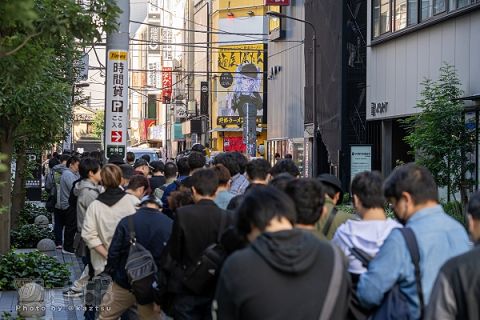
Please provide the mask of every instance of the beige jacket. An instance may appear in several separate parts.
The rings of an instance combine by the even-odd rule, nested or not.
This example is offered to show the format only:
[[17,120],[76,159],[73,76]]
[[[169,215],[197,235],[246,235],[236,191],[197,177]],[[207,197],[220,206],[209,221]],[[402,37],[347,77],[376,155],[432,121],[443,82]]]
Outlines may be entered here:
[[110,207],[97,200],[92,202],[86,211],[81,234],[83,239],[90,250],[91,256],[91,261],[96,275],[103,271],[107,261],[100,254],[96,252],[94,248],[103,244],[108,251],[111,242],[117,225],[122,218],[123,218],[136,212],[136,206],[139,202],[138,198],[127,193],[122,199],[112,206]]

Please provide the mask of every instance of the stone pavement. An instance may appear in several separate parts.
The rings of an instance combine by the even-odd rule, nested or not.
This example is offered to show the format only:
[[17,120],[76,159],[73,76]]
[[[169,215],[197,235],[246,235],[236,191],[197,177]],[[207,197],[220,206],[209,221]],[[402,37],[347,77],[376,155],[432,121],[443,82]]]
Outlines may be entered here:
[[[75,298],[68,298],[63,296],[63,291],[70,286],[67,284],[65,288],[50,289],[46,289],[45,294],[45,300],[46,312],[45,317],[39,318],[46,320],[69,320],[84,319],[83,314],[83,297]],[[17,315],[18,301],[17,291],[0,291],[0,318],[3,318],[3,312],[9,312],[14,320]],[[67,265],[71,273],[70,278],[71,284],[80,276],[83,266],[78,258],[72,255],[66,255],[62,254],[61,250],[57,250],[54,254],[58,261]],[[33,250],[18,250],[22,252]]]

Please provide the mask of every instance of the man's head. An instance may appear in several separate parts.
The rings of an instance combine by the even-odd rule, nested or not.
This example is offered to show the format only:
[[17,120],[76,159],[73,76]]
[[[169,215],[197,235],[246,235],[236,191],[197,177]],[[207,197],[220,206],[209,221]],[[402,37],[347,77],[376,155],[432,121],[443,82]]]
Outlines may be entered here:
[[383,192],[385,197],[392,205],[398,220],[404,223],[417,211],[424,207],[432,206],[438,204],[438,191],[437,186],[432,175],[428,169],[414,163],[408,163],[395,169],[385,181],[383,187]]
[[244,174],[245,172],[248,161],[248,160],[242,153],[238,152],[233,152],[232,154],[233,156],[236,160],[238,164],[239,168],[239,172],[240,174]]
[[141,199],[140,206],[159,210],[162,209],[162,202],[157,198],[153,195],[146,195]]
[[273,177],[274,177],[279,174],[284,173],[288,173],[294,177],[298,177],[300,174],[300,172],[298,168],[295,164],[291,159],[281,159],[274,165],[270,172]]
[[190,174],[190,169],[188,161],[188,158],[184,157],[177,159],[178,176],[189,176]]
[[158,160],[159,161],[152,161],[150,164],[151,169],[152,167],[152,173],[155,177],[155,175],[160,175],[164,173],[165,167],[164,163],[162,161]]
[[110,189],[117,188],[120,186],[122,179],[122,172],[120,168],[116,165],[112,164],[107,164],[102,168],[101,172],[102,184],[106,189]]
[[197,152],[201,153],[203,156],[207,156],[206,155],[205,147],[202,144],[198,143],[196,143],[196,144],[192,146],[191,151],[193,152]]
[[325,196],[323,186],[320,182],[314,179],[306,178],[299,179],[295,179],[287,184],[285,193],[290,196],[295,205],[297,214],[297,224],[308,226],[314,226],[317,222],[326,211],[326,207],[324,207]]
[[212,199],[215,197],[219,184],[219,180],[217,174],[211,169],[199,169],[194,172],[191,178],[192,185],[192,189],[195,202],[197,202],[203,199]]
[[62,164],[66,164],[67,162],[71,157],[69,154],[62,154],[59,159],[60,163]]
[[214,159],[214,164],[221,164],[226,167],[229,171],[231,176],[233,177],[240,172],[240,167],[237,158],[231,153],[224,152],[217,155]]
[[367,172],[362,172],[356,175],[352,181],[351,186],[351,192],[353,196],[353,202],[354,206],[358,212],[362,217],[366,210],[377,208],[383,208],[385,204],[385,199],[383,195],[382,189],[383,179],[380,173],[377,171],[370,172],[366,171]]
[[467,213],[468,211],[468,216],[469,230],[472,237],[472,240],[476,242],[480,240],[480,192],[477,192],[472,195],[468,204]]
[[84,179],[89,179],[94,182],[98,184],[101,180],[101,168],[100,164],[96,159],[90,158],[86,158],[82,159],[79,165],[79,173],[81,178]]
[[273,187],[281,191],[285,192],[287,186],[289,182],[294,180],[297,179],[290,174],[288,173],[281,173],[277,175],[272,179],[271,179],[268,185]]
[[335,176],[330,174],[322,174],[317,177],[317,180],[321,182],[324,186],[325,193],[328,197],[333,203],[335,205],[341,204],[343,200],[343,191],[342,189],[340,180]]
[[148,176],[150,172],[150,168],[148,163],[145,159],[141,158],[136,160],[134,166],[134,170],[141,173],[146,177]]
[[190,169],[190,173],[198,169],[200,169],[204,167],[206,163],[206,159],[204,155],[201,153],[193,151],[193,152],[190,153],[188,157],[188,164]]
[[132,152],[127,152],[126,157],[127,163],[133,165],[135,161],[135,154]]
[[219,187],[223,187],[228,189],[230,188],[231,178],[229,171],[223,165],[219,164],[218,164],[210,168],[217,174],[219,181]]
[[170,179],[178,177],[177,176],[178,169],[176,164],[172,162],[167,162],[164,167],[164,174],[166,179]]
[[270,177],[270,172],[271,166],[269,162],[262,158],[258,158],[260,159],[255,159],[251,161],[247,164],[246,169],[247,175],[250,183],[267,184]]
[[127,188],[128,193],[129,193],[135,196],[139,199],[142,199],[144,195],[148,192],[149,188],[149,182],[147,178],[144,176],[139,174],[131,177]]
[[293,159],[293,158],[292,154],[285,154],[284,158],[287,159]]
[[272,187],[267,186],[265,187],[256,187],[247,192],[240,206],[236,209],[237,219],[237,228],[240,234],[252,241],[261,233],[265,231],[269,225],[273,223],[287,220],[293,226],[296,222],[296,212],[294,203],[286,194]]
[[134,169],[133,168],[130,164],[123,164],[119,166],[122,172],[122,180],[121,184],[122,186],[126,186],[128,185],[131,178],[135,173]]
[[79,168],[80,160],[78,157],[74,156],[73,156],[69,158],[66,163],[66,167],[73,171],[75,173],[79,171]]
[[141,156],[141,159],[143,159],[148,163],[150,163],[151,159],[150,155],[146,154],[145,154]]

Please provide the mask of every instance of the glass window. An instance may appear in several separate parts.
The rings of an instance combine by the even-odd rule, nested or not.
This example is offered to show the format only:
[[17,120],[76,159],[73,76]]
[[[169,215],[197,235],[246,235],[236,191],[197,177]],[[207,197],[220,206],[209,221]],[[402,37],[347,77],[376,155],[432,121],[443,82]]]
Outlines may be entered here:
[[382,34],[390,31],[390,16],[391,18],[390,11],[390,0],[381,0],[380,15],[380,34]]
[[380,34],[380,0],[373,0],[372,5],[372,17],[373,27],[372,29],[373,37],[378,37]]
[[408,26],[413,25],[418,23],[418,0],[408,0]]
[[433,13],[434,15],[445,11],[446,9],[446,5],[445,0],[434,0]]
[[471,0],[457,0],[457,8],[461,8],[470,4],[471,2]]
[[407,0],[396,0],[395,3],[395,18],[394,22],[395,30],[400,30],[406,27],[407,25]]
[[432,13],[431,9],[432,7],[432,0],[421,0],[421,20],[423,21],[431,17]]

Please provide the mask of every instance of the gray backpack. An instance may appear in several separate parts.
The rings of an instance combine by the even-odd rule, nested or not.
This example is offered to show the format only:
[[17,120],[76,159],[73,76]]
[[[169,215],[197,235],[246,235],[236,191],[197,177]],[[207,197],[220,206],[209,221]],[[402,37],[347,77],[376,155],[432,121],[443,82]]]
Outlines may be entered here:
[[132,292],[136,298],[138,304],[143,305],[149,304],[153,302],[153,290],[152,285],[155,280],[155,276],[157,272],[157,266],[153,257],[149,250],[148,250],[136,241],[133,214],[128,219],[130,238],[130,243],[131,243],[125,268],[131,289]]

